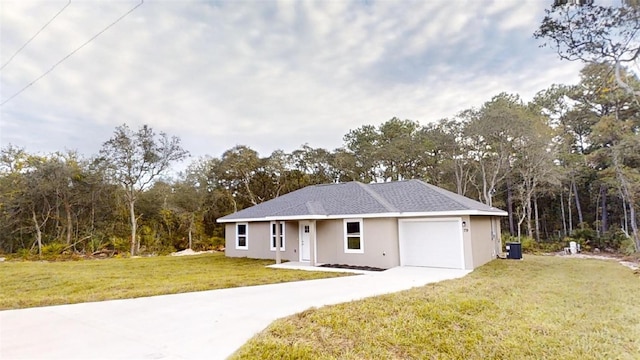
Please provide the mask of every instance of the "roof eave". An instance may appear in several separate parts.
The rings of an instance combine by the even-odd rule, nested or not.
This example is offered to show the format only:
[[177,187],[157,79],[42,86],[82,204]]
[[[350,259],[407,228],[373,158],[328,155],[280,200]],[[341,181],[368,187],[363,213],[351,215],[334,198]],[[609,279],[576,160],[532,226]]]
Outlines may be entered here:
[[499,210],[492,211],[480,210],[454,210],[452,211],[411,212],[396,212],[380,213],[358,214],[313,215],[300,215],[278,216],[271,216],[256,218],[244,218],[224,219],[222,218],[215,220],[219,223],[254,222],[261,221],[279,221],[312,220],[346,219],[351,218],[400,218],[413,217],[458,216],[468,215],[485,216],[508,216],[507,212]]

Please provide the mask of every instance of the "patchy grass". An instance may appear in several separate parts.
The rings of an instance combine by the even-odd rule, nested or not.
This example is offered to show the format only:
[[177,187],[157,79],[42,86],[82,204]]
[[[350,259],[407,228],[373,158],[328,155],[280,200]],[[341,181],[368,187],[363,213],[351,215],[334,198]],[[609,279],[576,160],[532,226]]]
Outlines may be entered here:
[[235,359],[515,359],[638,359],[640,352],[640,277],[621,265],[610,261],[527,256],[524,261],[495,261],[478,269],[466,277],[393,294],[308,311],[277,321],[251,340],[234,355]]
[[72,262],[0,262],[0,310],[127,298],[256,285],[349,275],[342,273],[300,271],[264,268],[275,261],[240,258],[227,258],[221,253],[194,256],[135,258],[78,261]]

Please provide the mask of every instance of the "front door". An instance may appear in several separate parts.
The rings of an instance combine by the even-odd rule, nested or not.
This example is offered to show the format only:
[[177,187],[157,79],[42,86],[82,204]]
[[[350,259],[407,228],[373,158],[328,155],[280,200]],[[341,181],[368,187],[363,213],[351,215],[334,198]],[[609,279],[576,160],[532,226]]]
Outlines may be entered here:
[[310,223],[306,222],[300,222],[300,261],[310,261]]

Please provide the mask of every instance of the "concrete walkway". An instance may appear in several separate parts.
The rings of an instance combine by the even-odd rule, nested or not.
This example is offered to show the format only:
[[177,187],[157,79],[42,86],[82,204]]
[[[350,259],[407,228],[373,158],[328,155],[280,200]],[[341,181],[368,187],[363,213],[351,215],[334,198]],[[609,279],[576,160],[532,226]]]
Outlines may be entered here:
[[277,319],[309,309],[403,290],[431,283],[465,276],[469,271],[461,270],[400,267],[385,271],[339,278],[315,280],[130,299],[5,311],[0,311],[0,359],[168,359],[223,359],[228,357],[249,339]]

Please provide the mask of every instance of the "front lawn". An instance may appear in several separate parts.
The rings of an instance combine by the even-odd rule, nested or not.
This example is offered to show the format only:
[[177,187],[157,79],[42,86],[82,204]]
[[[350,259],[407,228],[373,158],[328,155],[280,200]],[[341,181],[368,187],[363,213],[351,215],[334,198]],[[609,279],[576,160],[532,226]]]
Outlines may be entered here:
[[221,253],[194,256],[134,258],[59,262],[0,262],[0,310],[127,298],[255,285],[350,275],[341,273],[301,271],[264,268],[275,261],[240,258],[227,258]]
[[397,293],[308,311],[277,321],[252,339],[235,354],[234,359],[639,359],[640,350],[640,277],[631,270],[612,261],[573,259],[554,257],[526,256],[525,261],[497,260],[476,270],[467,277]]

